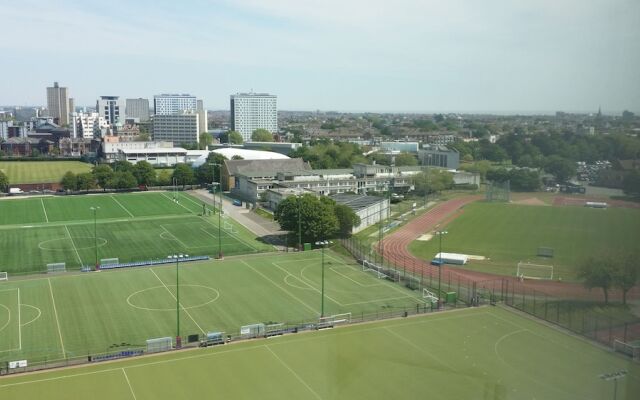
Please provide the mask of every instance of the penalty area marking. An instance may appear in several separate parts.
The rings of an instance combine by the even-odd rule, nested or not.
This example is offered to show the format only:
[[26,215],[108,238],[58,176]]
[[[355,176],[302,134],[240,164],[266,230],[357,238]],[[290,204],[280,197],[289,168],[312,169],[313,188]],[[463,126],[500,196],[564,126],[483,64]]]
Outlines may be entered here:
[[28,304],[24,304],[23,302],[22,306],[28,307],[37,310],[38,314],[34,318],[27,322],[22,324],[22,326],[25,326],[30,324],[34,322],[41,317],[42,313],[41,309],[39,307]]
[[[73,244],[73,238],[69,237],[70,238],[65,238],[51,239],[43,241],[38,243],[38,247],[42,250],[49,251],[66,251],[66,249],[60,248],[54,248],[45,246],[47,243],[59,241],[71,240]],[[99,236],[97,239],[98,243],[98,247],[102,247],[108,244],[108,240]],[[92,245],[82,247],[82,246],[78,247],[74,245],[75,249],[88,249],[96,247],[93,243]],[[95,240],[95,238],[93,237],[84,236],[80,236],[75,239],[88,239]]]

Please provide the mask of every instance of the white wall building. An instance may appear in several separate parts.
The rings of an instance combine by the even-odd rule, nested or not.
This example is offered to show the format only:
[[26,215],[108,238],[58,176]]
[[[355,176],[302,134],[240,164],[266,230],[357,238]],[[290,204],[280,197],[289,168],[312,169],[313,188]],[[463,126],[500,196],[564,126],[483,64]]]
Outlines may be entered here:
[[198,142],[199,134],[199,114],[195,111],[183,111],[177,114],[166,114],[155,115],[153,119],[153,139],[156,141],[171,141],[177,144],[190,144]]
[[125,115],[126,103],[124,99],[120,99],[119,96],[102,96],[97,101],[96,110],[103,119],[110,125],[114,125],[124,123]]
[[[173,148],[173,142],[154,142],[122,141],[120,137],[116,136],[108,136],[104,138],[102,145],[102,154],[104,159],[110,163],[120,158],[118,157],[128,151],[143,153],[147,152],[152,153],[157,149],[162,149]],[[184,162],[184,158],[182,160],[178,162]],[[183,149],[186,155],[186,150]]]
[[154,96],[154,115],[168,115],[180,113],[186,110],[193,111],[197,111],[197,101],[196,97],[188,94],[162,94]]
[[83,112],[78,113],[74,112],[72,115],[72,137],[77,138],[89,138],[89,139],[101,137],[103,130],[108,129],[109,125],[104,118],[100,116],[98,112],[81,113]]
[[230,96],[231,129],[240,133],[245,141],[251,141],[251,134],[257,129],[265,129],[272,133],[277,133],[278,129],[277,106],[277,96],[264,93],[240,93]]
[[199,133],[207,132],[208,130],[208,122],[207,111],[204,107],[203,102],[202,100],[197,100],[197,112],[199,116]]

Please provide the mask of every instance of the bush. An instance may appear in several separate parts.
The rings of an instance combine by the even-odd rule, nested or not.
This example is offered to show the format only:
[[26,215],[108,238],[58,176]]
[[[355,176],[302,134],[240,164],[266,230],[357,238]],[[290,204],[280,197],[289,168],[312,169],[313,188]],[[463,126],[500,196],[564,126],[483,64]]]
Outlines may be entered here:
[[476,184],[470,184],[466,183],[464,184],[458,184],[454,185],[454,189],[463,190],[478,190],[478,185]]

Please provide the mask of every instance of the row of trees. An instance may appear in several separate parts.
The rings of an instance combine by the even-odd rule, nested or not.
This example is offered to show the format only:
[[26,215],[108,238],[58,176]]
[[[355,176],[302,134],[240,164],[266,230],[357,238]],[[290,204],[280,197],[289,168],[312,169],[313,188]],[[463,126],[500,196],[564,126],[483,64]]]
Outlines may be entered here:
[[9,180],[6,174],[5,175],[3,171],[0,171],[0,192],[7,192],[9,189]]
[[281,202],[274,214],[282,229],[297,234],[300,222],[302,242],[314,242],[339,237],[349,237],[353,228],[361,223],[360,219],[350,207],[338,204],[330,198],[323,196],[319,198],[310,194],[305,194],[297,197],[291,196]]
[[627,304],[627,293],[639,282],[640,276],[640,264],[636,255],[627,254],[621,255],[610,255],[594,257],[589,257],[579,266],[578,277],[583,280],[585,287],[590,289],[595,288],[602,288],[606,305],[609,300],[609,291],[614,288],[621,290],[623,295],[623,304]]

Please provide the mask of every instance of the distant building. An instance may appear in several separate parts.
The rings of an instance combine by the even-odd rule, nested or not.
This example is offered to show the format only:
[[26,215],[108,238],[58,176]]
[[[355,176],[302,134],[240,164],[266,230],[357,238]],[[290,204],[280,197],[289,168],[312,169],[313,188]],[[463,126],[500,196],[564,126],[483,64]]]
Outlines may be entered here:
[[69,115],[71,115],[74,111],[75,113],[75,103],[74,98],[69,98]]
[[65,125],[69,124],[69,118],[70,110],[69,103],[68,88],[59,86],[58,82],[54,82],[54,87],[47,87],[46,91],[47,95],[47,106],[49,114],[54,120],[55,123],[59,125]]
[[[301,159],[287,159],[251,160],[225,160],[223,165],[221,174],[223,190],[240,189],[240,184],[238,176],[271,180],[275,179],[280,171],[294,171],[310,170],[310,165]],[[257,193],[252,197],[252,201],[256,199]]]
[[395,142],[381,142],[379,146],[380,150],[384,153],[390,154],[406,152],[411,153],[417,153],[419,148],[419,142],[414,142],[399,141]]
[[437,145],[435,146],[429,146],[424,148],[418,152],[418,157],[423,166],[430,166],[448,169],[456,169],[459,167],[460,159],[459,152],[454,149],[450,149],[444,146]]
[[207,132],[208,130],[208,124],[207,111],[204,107],[203,102],[202,100],[197,100],[197,112],[199,116],[199,133]]
[[105,119],[97,112],[83,113],[82,112],[78,113],[74,112],[72,115],[72,138],[85,138],[90,139],[102,137],[103,130],[105,133],[109,126]]
[[154,96],[154,115],[170,115],[180,113],[184,111],[197,111],[197,101],[196,97],[188,94],[162,94]]
[[37,118],[39,115],[39,109],[31,107],[16,107],[14,110],[14,115],[16,120],[21,122],[25,122],[29,121],[33,118]]
[[163,114],[155,115],[153,119],[153,139],[156,141],[171,141],[177,144],[193,144],[198,142],[199,134],[199,116],[197,112],[193,111],[184,111],[178,114]]
[[126,102],[117,96],[102,96],[97,101],[96,110],[103,119],[110,125],[114,125],[124,123],[125,116]]
[[138,98],[136,99],[126,99],[126,109],[125,114],[127,119],[133,119],[139,122],[144,122],[148,121],[150,117],[149,108],[149,100],[144,98]]
[[437,134],[435,135],[428,135],[426,139],[427,143],[435,145],[445,145],[449,144],[454,143],[457,139],[456,135],[450,134]]
[[230,96],[230,118],[231,130],[235,130],[241,134],[244,141],[251,141],[251,136],[254,131],[258,129],[265,129],[273,134],[277,133],[278,129],[277,106],[277,96],[264,93],[238,93]]

